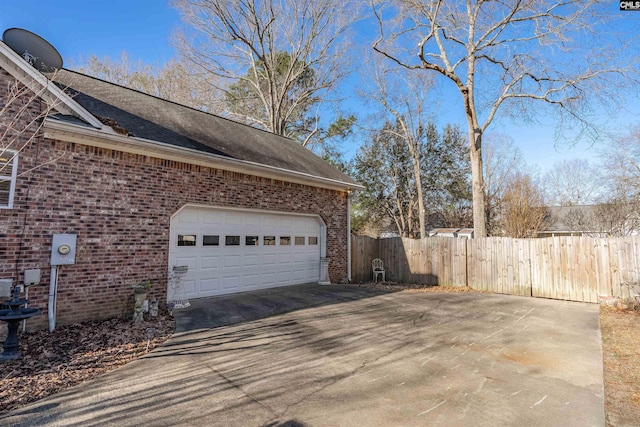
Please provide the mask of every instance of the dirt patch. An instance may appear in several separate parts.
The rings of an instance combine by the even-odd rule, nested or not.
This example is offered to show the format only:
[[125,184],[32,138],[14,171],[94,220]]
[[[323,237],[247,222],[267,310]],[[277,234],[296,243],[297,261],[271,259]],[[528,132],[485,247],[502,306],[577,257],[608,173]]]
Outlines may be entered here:
[[550,369],[558,365],[553,358],[541,353],[536,352],[529,350],[524,351],[520,349],[509,349],[502,352],[500,356],[502,359],[530,367]]
[[628,309],[624,310],[612,307],[601,306],[600,313],[600,321],[602,336],[604,371],[606,420],[608,426],[640,426],[640,312]]
[[139,324],[134,324],[130,318],[115,318],[98,322],[88,322],[59,327],[51,333],[47,330],[20,334],[19,341],[23,359],[0,362],[0,413],[6,412],[101,375],[139,358],[167,340],[175,330],[175,320],[167,315],[162,315]]

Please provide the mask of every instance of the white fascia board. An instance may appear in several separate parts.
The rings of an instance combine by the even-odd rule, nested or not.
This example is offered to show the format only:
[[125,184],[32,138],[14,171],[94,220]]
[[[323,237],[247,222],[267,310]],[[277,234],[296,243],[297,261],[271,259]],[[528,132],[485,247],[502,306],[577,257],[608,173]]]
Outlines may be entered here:
[[176,161],[267,178],[346,192],[365,189],[360,185],[316,176],[309,174],[232,158],[183,147],[179,147],[166,143],[102,131],[83,126],[61,122],[47,117],[44,124],[44,135],[48,138],[91,146],[137,154],[163,159]]
[[104,127],[100,121],[76,102],[68,95],[45,76],[26,62],[23,58],[0,40],[0,66],[20,82],[51,104],[58,111],[62,113],[77,116],[91,125],[99,129]]

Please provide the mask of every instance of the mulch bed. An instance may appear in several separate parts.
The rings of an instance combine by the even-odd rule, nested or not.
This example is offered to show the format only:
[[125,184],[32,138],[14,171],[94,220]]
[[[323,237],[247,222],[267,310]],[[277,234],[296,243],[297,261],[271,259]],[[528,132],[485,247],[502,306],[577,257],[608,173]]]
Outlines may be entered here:
[[30,333],[21,333],[19,339],[20,349],[23,355],[22,359],[0,362],[0,413],[6,412],[101,375],[139,358],[167,340],[175,330],[175,322],[173,318],[165,314],[135,325],[130,318],[114,318],[103,321],[88,322],[59,327],[50,334],[47,329]]

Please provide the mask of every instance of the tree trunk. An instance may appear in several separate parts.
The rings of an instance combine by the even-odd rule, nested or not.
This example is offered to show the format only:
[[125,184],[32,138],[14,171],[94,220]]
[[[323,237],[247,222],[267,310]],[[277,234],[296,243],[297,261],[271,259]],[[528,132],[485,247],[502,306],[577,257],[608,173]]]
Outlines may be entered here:
[[420,231],[419,229],[420,238],[424,238],[426,234],[425,214],[421,175],[420,167],[420,163],[419,152],[413,157],[413,164],[414,174],[416,182],[416,186],[418,201],[418,215],[419,223]]
[[473,213],[474,237],[478,238],[487,236],[486,225],[486,218],[484,192],[483,168],[482,159],[482,132],[480,128],[473,125],[474,121],[472,117],[468,117],[469,125],[470,149],[470,154],[472,174],[472,191]]
[[474,100],[475,63],[474,58],[469,58],[468,69],[468,75],[466,87],[459,88],[462,95],[468,124],[468,129],[470,145],[470,155],[472,174],[472,193],[473,215],[474,237],[479,238],[487,237],[484,187],[482,153],[482,135],[483,131],[479,125]]

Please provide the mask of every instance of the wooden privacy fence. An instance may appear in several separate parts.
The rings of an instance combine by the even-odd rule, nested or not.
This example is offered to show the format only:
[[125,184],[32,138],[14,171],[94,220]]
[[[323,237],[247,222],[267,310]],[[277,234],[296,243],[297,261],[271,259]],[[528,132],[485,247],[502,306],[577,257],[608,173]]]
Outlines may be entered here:
[[384,262],[387,280],[432,285],[469,286],[475,289],[514,295],[531,296],[596,303],[600,295],[613,295],[623,298],[629,298],[635,293],[640,293],[640,279],[640,236],[611,239],[580,237],[557,237],[537,239],[486,238],[476,239],[466,239],[439,237],[420,239],[397,238],[377,239],[361,236],[352,236],[352,281],[364,282],[372,280],[371,260],[380,257]]

